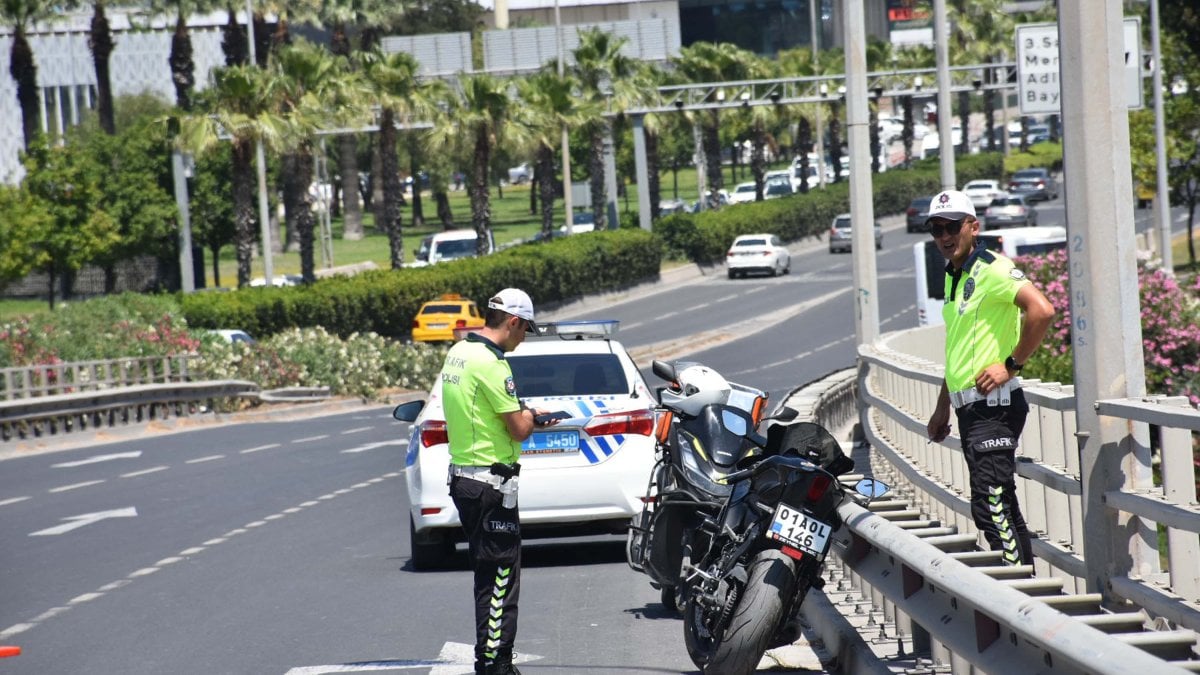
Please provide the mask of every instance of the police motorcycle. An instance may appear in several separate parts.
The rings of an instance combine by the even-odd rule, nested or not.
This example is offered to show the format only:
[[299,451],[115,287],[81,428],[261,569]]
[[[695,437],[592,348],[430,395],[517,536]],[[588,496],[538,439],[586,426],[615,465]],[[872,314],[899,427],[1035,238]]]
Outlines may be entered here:
[[732,432],[721,421],[726,410],[737,410],[756,423],[766,419],[791,420],[797,414],[788,408],[775,417],[761,417],[768,396],[762,391],[727,381],[715,370],[694,362],[668,363],[656,360],[652,364],[653,373],[671,385],[659,390],[656,436],[657,460],[651,473],[642,512],[632,519],[627,539],[627,561],[634,570],[648,574],[652,586],[660,590],[660,598],[666,609],[677,610],[682,603],[684,585],[683,570],[692,563],[692,551],[708,549],[707,534],[699,526],[718,515],[732,488],[721,479],[749,454],[761,451],[746,435]]
[[859,480],[851,494],[837,477],[854,469],[854,461],[843,454],[835,438],[820,425],[809,422],[770,426],[764,439],[754,431],[751,416],[733,408],[721,411],[721,423],[730,434],[742,436],[763,450],[743,459],[736,470],[723,478],[732,489],[718,514],[699,525],[708,547],[697,552],[697,563],[685,567],[687,587],[684,614],[685,645],[692,660],[706,675],[747,675],[753,671],[766,650],[794,642],[799,636],[798,613],[808,591],[825,585],[819,573],[832,542],[832,533],[842,525],[837,510],[848,498],[864,505],[889,490],[885,484],[871,479]]

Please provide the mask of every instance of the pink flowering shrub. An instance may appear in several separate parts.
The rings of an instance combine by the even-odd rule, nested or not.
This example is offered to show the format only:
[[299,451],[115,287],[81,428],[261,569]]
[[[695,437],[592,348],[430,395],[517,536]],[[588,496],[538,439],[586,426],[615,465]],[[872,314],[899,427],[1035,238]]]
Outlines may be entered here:
[[[1146,385],[1148,394],[1187,395],[1194,405],[1200,404],[1200,278],[1191,279],[1184,287],[1159,269],[1139,268],[1139,284]],[[1066,252],[1061,250],[1045,256],[1025,256],[1015,261],[1038,286],[1056,309],[1056,317],[1041,348],[1030,360],[1025,372],[1028,376],[1050,381],[1073,382],[1072,339]]]

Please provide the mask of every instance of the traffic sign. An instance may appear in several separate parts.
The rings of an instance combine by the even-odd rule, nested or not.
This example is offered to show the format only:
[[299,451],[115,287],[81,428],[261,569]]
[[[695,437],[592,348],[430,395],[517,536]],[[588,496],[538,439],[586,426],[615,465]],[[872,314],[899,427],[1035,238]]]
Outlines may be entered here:
[[[1056,23],[1022,24],[1016,27],[1016,44],[1018,87],[1021,114],[1026,115],[1061,113],[1061,103],[1058,28]],[[1123,22],[1124,60],[1124,81],[1129,109],[1139,109],[1143,107],[1141,63],[1140,19],[1127,17]]]

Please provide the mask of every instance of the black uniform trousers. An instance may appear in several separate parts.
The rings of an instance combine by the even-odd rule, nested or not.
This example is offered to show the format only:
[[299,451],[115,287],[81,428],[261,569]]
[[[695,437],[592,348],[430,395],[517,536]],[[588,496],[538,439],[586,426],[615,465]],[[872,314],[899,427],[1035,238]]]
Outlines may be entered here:
[[989,406],[987,401],[978,401],[956,409],[963,451],[969,473],[972,515],[976,525],[983,534],[991,549],[1001,551],[1004,563],[1009,565],[1032,564],[1033,558],[1030,536],[1017,500],[1015,477],[1015,452],[1029,409],[1022,391],[1018,388],[1012,392],[1010,405]]
[[475,651],[477,672],[484,672],[484,665],[510,663],[517,629],[520,581],[521,539],[518,509],[503,508],[503,495],[490,484],[461,476],[452,476],[450,484],[450,494],[459,514],[469,547],[469,556],[474,572],[476,639]]

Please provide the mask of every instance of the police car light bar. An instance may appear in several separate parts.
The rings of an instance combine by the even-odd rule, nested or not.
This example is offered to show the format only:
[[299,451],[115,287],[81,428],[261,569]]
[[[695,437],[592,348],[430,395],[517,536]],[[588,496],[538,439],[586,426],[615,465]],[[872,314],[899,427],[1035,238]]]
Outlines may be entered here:
[[562,340],[604,339],[616,334],[619,326],[619,320],[590,320],[582,321],[537,322],[538,327],[544,337],[556,336]]

